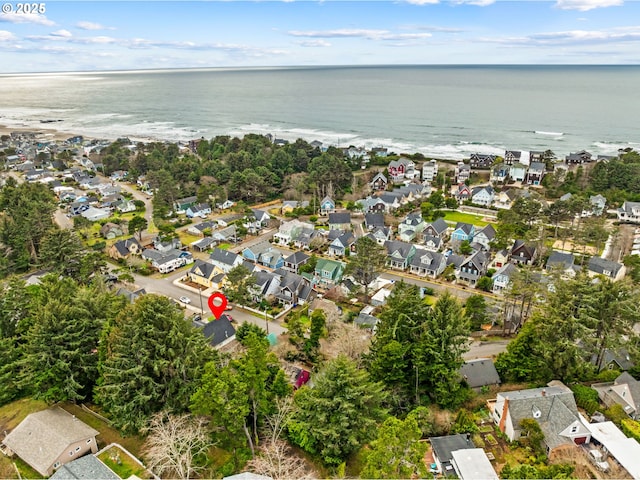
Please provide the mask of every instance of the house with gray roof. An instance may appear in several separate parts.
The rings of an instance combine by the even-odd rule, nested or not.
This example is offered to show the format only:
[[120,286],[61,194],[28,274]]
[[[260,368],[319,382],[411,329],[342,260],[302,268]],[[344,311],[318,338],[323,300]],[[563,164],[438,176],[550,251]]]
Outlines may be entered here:
[[625,201],[622,206],[622,207],[617,210],[617,214],[618,218],[621,222],[636,223],[636,224],[640,223],[640,202],[633,202]]
[[431,444],[434,461],[436,465],[436,471],[446,476],[454,476],[455,472],[452,464],[453,452],[466,449],[474,448],[475,446],[472,441],[469,434],[457,434],[438,437],[430,437],[429,440]]
[[475,286],[479,278],[486,274],[490,260],[489,256],[482,251],[478,251],[463,261],[460,267],[456,272],[456,276],[457,280],[467,282],[470,286]]
[[275,297],[281,304],[288,305],[296,305],[305,303],[309,303],[314,299],[316,295],[309,282],[302,276],[282,269],[278,269],[274,273],[280,276],[280,279],[277,292],[275,293]]
[[328,222],[330,230],[351,230],[351,215],[349,212],[341,213],[329,213],[328,218]]
[[120,477],[116,474],[95,455],[89,454],[63,465],[50,477],[50,480],[120,480]]
[[384,245],[387,251],[387,263],[392,269],[401,270],[406,270],[415,254],[416,250],[415,245],[399,241],[387,241]]
[[213,264],[197,259],[187,274],[191,282],[193,282],[205,289],[213,286],[213,279],[219,272]]
[[411,259],[409,264],[410,272],[420,276],[427,276],[432,278],[436,278],[443,272],[446,267],[446,259],[443,254],[423,249],[416,249],[415,253]]
[[437,237],[441,239],[445,239],[449,228],[447,223],[443,218],[439,218],[431,222],[426,224],[422,234],[427,237],[427,235]]
[[136,299],[142,295],[144,295],[147,293],[145,289],[140,289],[135,291],[131,291],[123,287],[120,287],[116,293],[118,295],[123,296],[127,299],[129,303],[134,303]]
[[443,243],[442,239],[438,237],[430,235],[424,235],[423,238],[423,244],[426,249],[430,251],[436,252],[441,250]]
[[191,243],[190,248],[195,251],[202,252],[208,250],[214,246],[217,242],[211,237],[205,237],[201,239]]
[[476,232],[473,238],[473,242],[479,244],[484,250],[488,251],[490,248],[490,244],[495,240],[496,232],[492,224],[488,224]]
[[491,278],[493,283],[492,284],[492,289],[493,293],[498,293],[508,288],[512,281],[514,277],[518,272],[518,268],[514,264],[510,263],[506,263],[499,268],[494,274]]
[[108,250],[108,255],[112,258],[116,259],[127,258],[131,255],[138,255],[142,253],[142,247],[138,241],[138,240],[133,237],[121,240],[114,243]]
[[401,241],[409,242],[422,235],[422,233],[426,226],[426,222],[424,221],[420,212],[413,212],[408,214],[398,226],[398,234]]
[[516,239],[510,251],[509,258],[512,263],[518,265],[531,265],[535,260],[537,256],[537,250],[534,244],[527,244],[524,240]]
[[55,407],[30,414],[15,428],[5,437],[1,443],[45,478],[63,465],[79,458],[89,452],[96,453],[97,449],[96,436],[100,433],[61,408]]
[[298,273],[299,268],[308,262],[311,257],[302,251],[298,251],[285,258],[284,261],[283,269],[287,270],[294,273]]
[[232,269],[238,265],[243,264],[243,259],[241,256],[229,251],[218,248],[215,248],[209,257],[209,261],[221,271],[227,273]]
[[548,271],[555,270],[559,270],[564,273],[568,275],[573,276],[579,268],[578,266],[574,265],[575,261],[575,257],[571,253],[567,253],[563,252],[553,251],[548,258],[544,268]]
[[328,249],[328,255],[333,256],[344,256],[346,252],[350,251],[356,240],[352,232],[348,231],[343,233],[332,241],[331,242]]
[[377,212],[379,213],[365,213],[365,227],[370,231],[378,227],[385,227],[384,218],[384,214]]
[[391,240],[392,235],[392,231],[390,227],[377,227],[367,234],[366,236],[377,242],[380,245],[384,245],[385,242]]
[[534,419],[539,425],[545,437],[544,442],[548,457],[552,457],[557,448],[567,448],[589,443],[591,435],[580,419],[573,392],[560,382],[554,381],[547,387],[498,393],[496,400],[488,402],[494,421],[500,430],[512,441],[517,440],[521,435],[522,430],[521,421],[525,419]]
[[589,259],[587,270],[588,275],[594,277],[592,276],[602,275],[615,281],[622,279],[624,277],[626,270],[625,266],[619,263],[595,256]]
[[598,393],[600,399],[608,408],[615,404],[621,405],[626,414],[634,420],[640,420],[640,383],[627,372],[623,372],[613,382],[609,382],[594,384],[592,386]]
[[205,337],[209,340],[209,344],[213,347],[217,349],[221,348],[234,341],[235,337],[236,331],[229,318],[226,314],[222,314],[219,319],[210,321],[203,326],[202,331]]
[[482,387],[498,385],[502,382],[501,381],[494,364],[490,358],[481,358],[477,359],[466,361],[459,370],[460,375],[470,388],[476,391],[480,391]]

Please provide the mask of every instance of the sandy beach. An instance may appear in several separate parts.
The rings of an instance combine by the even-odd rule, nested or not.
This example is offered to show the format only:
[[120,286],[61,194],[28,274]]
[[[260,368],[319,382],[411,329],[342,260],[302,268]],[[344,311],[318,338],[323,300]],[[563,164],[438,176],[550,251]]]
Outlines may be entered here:
[[49,127],[53,124],[42,124],[46,126],[37,128],[21,127],[11,127],[4,125],[0,125],[0,135],[9,135],[13,132],[31,132],[43,137],[46,138],[58,141],[63,141],[78,134],[71,132],[67,132]]

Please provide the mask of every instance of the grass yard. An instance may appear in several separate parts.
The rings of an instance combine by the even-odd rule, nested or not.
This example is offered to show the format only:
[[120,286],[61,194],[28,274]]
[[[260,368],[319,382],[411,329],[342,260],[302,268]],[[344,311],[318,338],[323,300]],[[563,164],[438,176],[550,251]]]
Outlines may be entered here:
[[179,238],[183,245],[189,245],[194,242],[202,239],[203,237],[190,234],[185,231],[187,230],[185,230],[177,232]]
[[492,222],[487,221],[484,216],[477,215],[455,211],[447,211],[445,215],[444,220],[450,223],[454,224],[458,222],[463,222],[473,224],[480,227],[483,227]]
[[133,475],[139,478],[146,479],[152,478],[152,475],[146,469],[142,467],[125,452],[119,448],[114,446],[99,455],[99,459],[101,460],[122,479],[127,479]]
[[222,243],[218,245],[218,248],[221,250],[227,250],[233,245],[229,243]]

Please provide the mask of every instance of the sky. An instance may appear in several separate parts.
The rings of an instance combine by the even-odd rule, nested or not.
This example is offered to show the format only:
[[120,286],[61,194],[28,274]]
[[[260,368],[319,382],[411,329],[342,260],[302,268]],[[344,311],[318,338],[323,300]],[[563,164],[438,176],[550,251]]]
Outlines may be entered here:
[[568,0],[538,1],[471,0],[319,1],[296,0],[290,1],[44,1],[38,13],[18,12],[19,2],[0,0],[0,73],[60,72],[180,68],[427,64],[640,64],[640,0]]

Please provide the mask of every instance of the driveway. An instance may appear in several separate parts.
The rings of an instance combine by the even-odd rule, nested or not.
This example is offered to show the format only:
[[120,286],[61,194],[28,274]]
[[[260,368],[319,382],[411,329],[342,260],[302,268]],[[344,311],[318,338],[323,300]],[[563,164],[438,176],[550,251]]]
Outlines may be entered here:
[[470,345],[470,350],[463,355],[465,360],[470,360],[478,358],[495,358],[500,353],[505,351],[510,340],[485,341],[473,340]]

